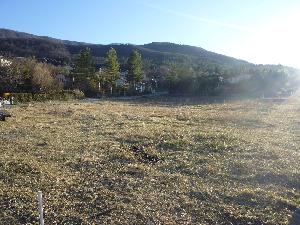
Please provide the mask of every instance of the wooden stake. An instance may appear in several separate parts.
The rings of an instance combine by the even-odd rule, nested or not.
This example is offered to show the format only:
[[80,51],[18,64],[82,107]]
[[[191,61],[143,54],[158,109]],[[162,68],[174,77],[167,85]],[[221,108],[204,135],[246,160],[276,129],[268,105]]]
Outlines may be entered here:
[[39,216],[40,225],[44,225],[43,210],[43,205],[42,192],[40,191],[38,191],[37,198],[38,198],[38,202]]

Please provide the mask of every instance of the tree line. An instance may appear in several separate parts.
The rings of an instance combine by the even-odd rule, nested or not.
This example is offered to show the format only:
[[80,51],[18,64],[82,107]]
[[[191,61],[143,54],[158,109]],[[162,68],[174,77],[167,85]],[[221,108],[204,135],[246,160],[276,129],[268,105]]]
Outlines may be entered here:
[[125,79],[122,84],[118,86],[116,82],[120,77],[120,66],[116,50],[114,48],[110,48],[106,54],[104,67],[97,70],[93,61],[91,51],[88,47],[80,52],[79,56],[76,58],[74,68],[71,73],[72,79],[74,83],[74,87],[82,90],[86,92],[99,92],[103,94],[108,94],[112,95],[117,88],[127,89],[127,91],[132,90],[136,87],[136,84],[142,80],[144,75],[142,63],[142,57],[140,53],[136,50],[133,51],[127,61],[126,70],[126,74]]
[[167,61],[154,69],[151,73],[155,73],[160,83],[170,94],[179,95],[207,96],[210,95],[233,95],[262,96],[288,95],[296,90],[300,85],[300,71],[294,68],[287,67],[280,65],[269,65],[241,64],[238,64],[199,63]]
[[[6,60],[9,64],[4,64],[4,57],[0,64],[0,92],[56,92],[65,88],[70,89],[78,89],[88,94],[100,93],[104,95],[112,95],[118,89],[122,89],[123,91],[130,91],[134,92],[137,83],[142,81],[144,73],[142,63],[142,55],[136,50],[134,50],[127,61],[125,77],[122,84],[118,85],[116,82],[120,77],[120,66],[116,50],[114,48],[110,48],[106,54],[104,67],[100,68],[97,68],[92,56],[91,50],[87,48],[80,51],[80,52],[74,61],[76,62],[70,67],[60,66],[56,66],[50,63],[41,62],[33,57],[25,58],[10,58]],[[64,82],[68,83],[67,88]],[[62,80],[60,80],[60,76],[62,76]]]
[[85,48],[66,66],[39,61],[33,57],[29,58],[7,58],[9,64],[5,64],[3,56],[0,65],[0,92],[56,92],[65,89],[77,89],[83,91],[86,95],[95,96],[105,96],[129,94],[138,94],[142,85],[147,86],[149,91],[158,90],[168,91],[170,94],[183,95],[195,95],[199,96],[212,95],[248,94],[249,95],[275,95],[279,93],[287,93],[296,89],[299,85],[299,71],[295,69],[278,65],[231,64],[210,63],[202,61],[198,63],[186,56],[184,60],[172,59],[154,61],[147,58],[142,58],[141,54],[136,50],[132,51],[128,58],[119,58],[115,48],[110,48],[106,53],[103,62],[95,61],[90,48]]

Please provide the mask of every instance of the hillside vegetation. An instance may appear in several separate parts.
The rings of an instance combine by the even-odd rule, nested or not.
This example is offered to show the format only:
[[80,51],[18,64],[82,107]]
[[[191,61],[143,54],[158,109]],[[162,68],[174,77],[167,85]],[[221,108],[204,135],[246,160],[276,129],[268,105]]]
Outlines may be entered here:
[[[281,65],[256,65],[230,57],[208,51],[199,47],[162,42],[141,45],[125,44],[114,44],[106,45],[92,44],[61,40],[48,37],[43,37],[4,29],[0,29],[0,59],[11,62],[11,66],[4,66],[0,64],[0,92],[34,92],[57,91],[57,89],[48,87],[56,81],[60,82],[54,86],[66,89],[79,89],[89,96],[119,95],[124,94],[135,95],[144,92],[167,91],[172,94],[179,95],[208,96],[214,95],[281,96],[289,96],[298,88],[300,81],[299,70]],[[36,85],[34,80],[38,75],[42,84]],[[37,73],[35,64],[42,68]],[[109,53],[113,53],[114,57],[108,57]],[[117,65],[113,70],[109,65]],[[42,82],[44,80],[53,80],[53,82]],[[137,60],[132,60],[134,53]],[[140,71],[134,75],[133,71]]]
[[275,225],[286,224],[296,208],[300,206],[300,119],[300,97],[294,97],[282,103],[264,102],[258,100],[205,103],[194,99],[155,99],[130,101],[64,102],[32,103],[6,109],[14,116],[0,125],[0,224],[30,224],[37,223],[37,211],[36,194],[39,189],[44,192],[45,224],[244,224],[262,224]]

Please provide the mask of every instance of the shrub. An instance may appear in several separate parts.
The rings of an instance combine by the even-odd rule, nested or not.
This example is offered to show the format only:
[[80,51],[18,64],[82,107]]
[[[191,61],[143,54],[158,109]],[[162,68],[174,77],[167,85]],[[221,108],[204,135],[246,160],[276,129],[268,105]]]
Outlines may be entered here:
[[72,91],[73,95],[73,98],[76,99],[83,99],[85,97],[84,93],[80,90],[78,89],[76,89]]
[[75,99],[82,99],[85,97],[83,92],[79,90],[73,90],[71,91],[52,92],[48,93],[14,93],[13,95],[15,103],[16,102],[21,103],[33,101],[37,101],[42,102],[50,100],[58,100],[65,101]]
[[14,93],[13,96],[15,101],[18,102],[29,102],[33,100],[33,94],[31,93]]

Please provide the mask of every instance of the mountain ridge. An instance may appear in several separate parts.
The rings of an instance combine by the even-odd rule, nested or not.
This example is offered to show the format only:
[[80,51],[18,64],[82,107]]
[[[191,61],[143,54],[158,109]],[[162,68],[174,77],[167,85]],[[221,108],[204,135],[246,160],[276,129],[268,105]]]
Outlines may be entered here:
[[40,36],[24,32],[16,31],[4,28],[0,28],[0,54],[7,54],[15,56],[35,56],[38,58],[49,58],[58,59],[62,61],[69,61],[84,48],[89,47],[92,51],[94,57],[104,57],[109,48],[113,47],[117,50],[119,57],[128,57],[132,50],[135,49],[139,50],[144,58],[156,61],[170,61],[175,60],[182,61],[186,61],[190,60],[197,64],[205,63],[228,64],[249,64],[249,62],[209,51],[206,50],[200,47],[179,44],[167,42],[153,42],[141,45],[131,44],[124,44],[120,43],[116,44],[97,44],[58,39],[46,36]]

